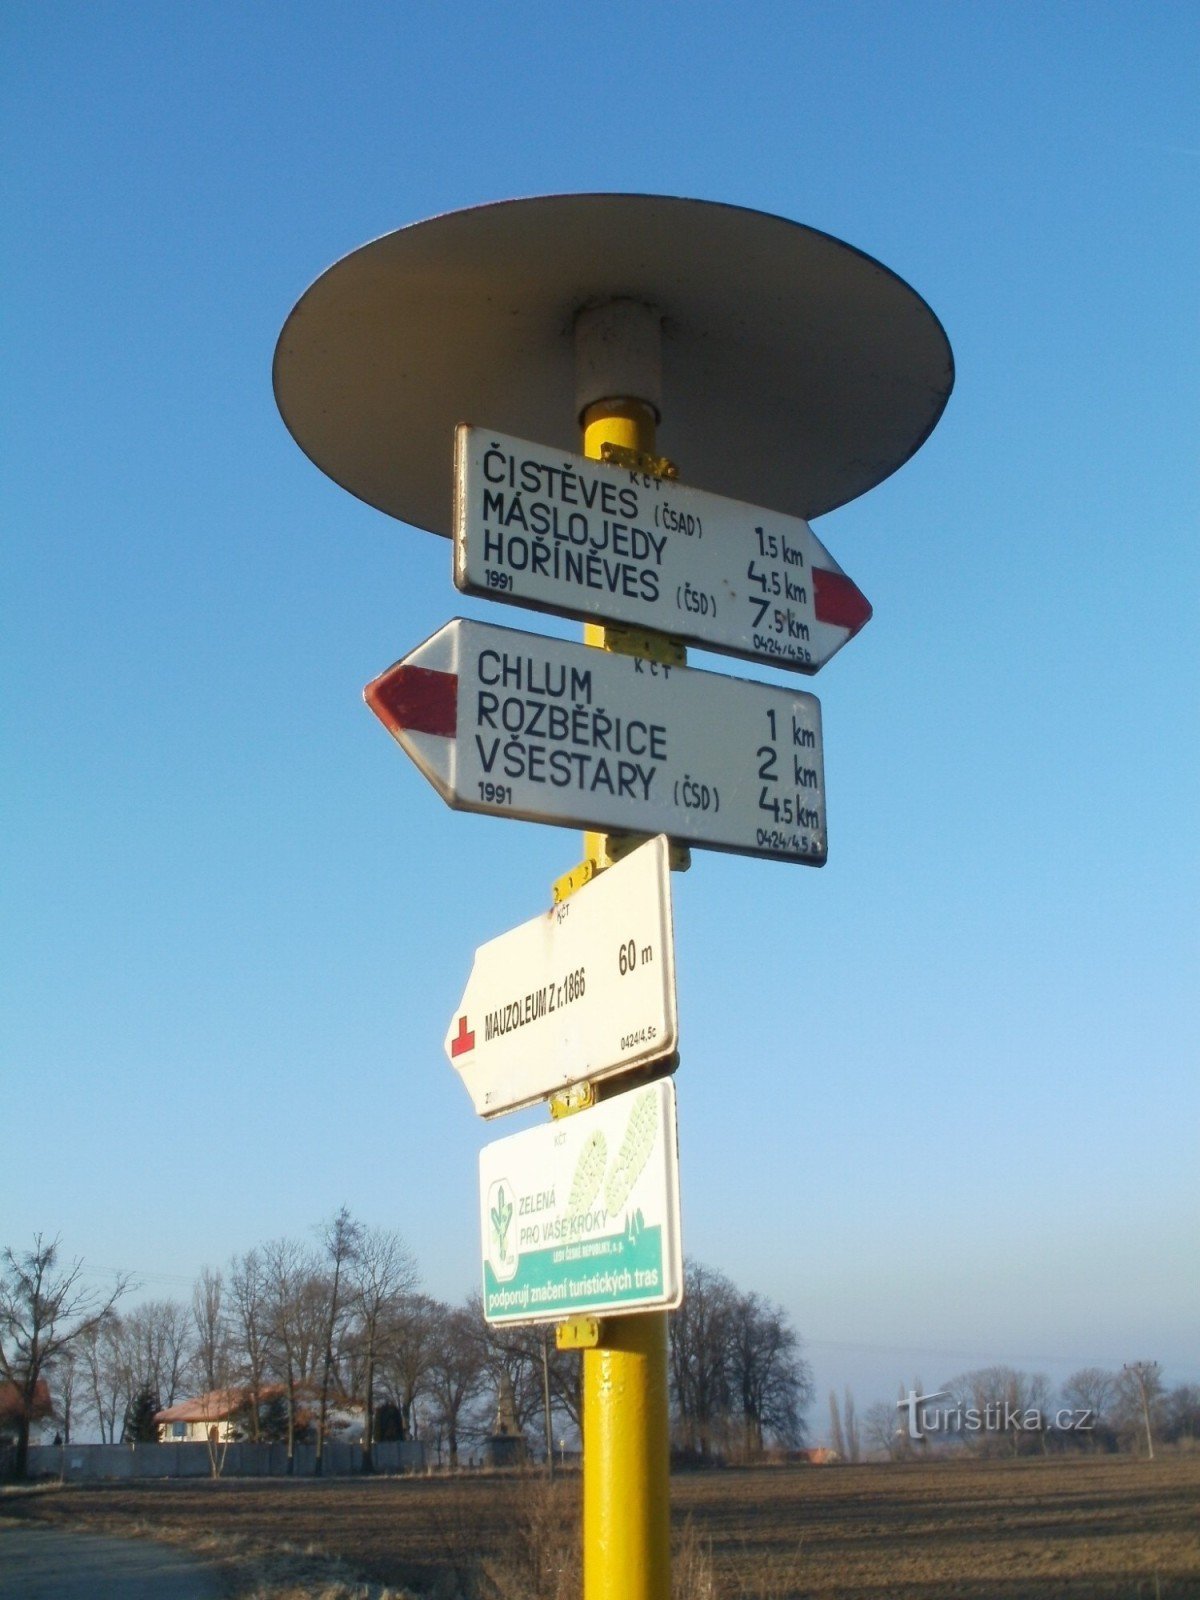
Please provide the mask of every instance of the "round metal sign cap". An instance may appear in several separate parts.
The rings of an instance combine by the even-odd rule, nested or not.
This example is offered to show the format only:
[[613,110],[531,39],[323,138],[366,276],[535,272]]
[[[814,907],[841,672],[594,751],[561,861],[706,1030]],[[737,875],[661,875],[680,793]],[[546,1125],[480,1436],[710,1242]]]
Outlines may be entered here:
[[684,482],[808,519],[846,503],[889,476],[916,451],[938,421],[954,384],[953,358],[944,329],[923,299],[898,276],[862,252],[822,232],[767,213],[710,201],[634,194],[581,194],[510,200],[449,213],[402,228],[356,250],[328,269],[303,295],[284,324],[274,356],[274,394],[287,427],[316,465],[357,497],[397,518],[446,536],[451,533],[453,430],[466,421],[577,454],[575,319],[581,310],[619,300],[650,306],[661,319],[661,420],[657,449],[677,463]]

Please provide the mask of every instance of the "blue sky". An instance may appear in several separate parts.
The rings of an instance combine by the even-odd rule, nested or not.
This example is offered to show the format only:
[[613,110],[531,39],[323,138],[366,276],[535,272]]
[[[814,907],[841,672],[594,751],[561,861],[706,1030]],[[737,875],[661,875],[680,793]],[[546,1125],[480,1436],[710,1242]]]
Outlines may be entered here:
[[[449,546],[358,503],[309,464],[281,424],[270,389],[271,352],[287,311],[326,265],[370,238],[437,212],[514,195],[623,188],[756,206],[821,228],[874,255],[915,286],[943,321],[956,354],[958,386],[932,439],[894,478],[815,526],[876,607],[871,625],[811,682],[824,713],[831,860],[823,871],[704,853],[675,885],[682,1061],[678,1076],[686,1249],[790,1310],[825,1390],[850,1382],[861,1404],[993,1360],[1049,1371],[1157,1357],[1169,1382],[1200,1377],[1197,1277],[1197,326],[1198,24],[1188,4],[747,4],[740,7],[235,6],[8,4],[4,18],[6,536],[3,542],[5,1127],[0,1236],[19,1245],[41,1228],[96,1266],[134,1268],[150,1294],[185,1294],[199,1267],[349,1207],[408,1236],[432,1293],[458,1298],[477,1277],[475,1154],[487,1135],[440,1051],[476,945],[537,912],[579,848],[565,831],[450,813],[360,703],[364,683],[454,615],[489,615],[452,589]],[[545,619],[491,607],[494,622],[549,632]]]

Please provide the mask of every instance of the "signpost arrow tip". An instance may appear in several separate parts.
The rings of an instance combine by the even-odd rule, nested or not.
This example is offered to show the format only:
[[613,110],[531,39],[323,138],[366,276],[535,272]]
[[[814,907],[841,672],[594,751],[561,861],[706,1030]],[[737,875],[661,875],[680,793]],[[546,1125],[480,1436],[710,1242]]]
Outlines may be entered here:
[[814,610],[817,620],[834,626],[847,628],[852,638],[873,616],[873,608],[854,582],[842,572],[814,567],[812,569]]
[[456,731],[458,677],[454,674],[399,663],[369,684],[364,691],[364,699],[369,707],[393,734],[404,729],[453,739]]

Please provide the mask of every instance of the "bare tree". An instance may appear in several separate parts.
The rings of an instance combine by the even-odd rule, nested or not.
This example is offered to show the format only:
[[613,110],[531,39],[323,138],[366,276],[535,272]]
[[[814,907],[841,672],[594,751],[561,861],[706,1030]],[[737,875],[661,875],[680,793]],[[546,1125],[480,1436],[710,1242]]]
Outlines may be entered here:
[[63,1352],[57,1367],[57,1381],[58,1395],[56,1407],[56,1414],[61,1424],[61,1434],[64,1445],[70,1445],[73,1419],[75,1414],[75,1396],[82,1374],[82,1353],[78,1342],[67,1347]]
[[559,1350],[551,1337],[545,1345],[552,1413],[559,1419],[559,1427],[564,1421],[581,1436],[583,1428],[583,1392],[581,1352],[576,1350]]
[[724,1430],[731,1404],[729,1345],[737,1293],[731,1281],[721,1273],[691,1260],[685,1263],[684,1301],[669,1321],[669,1364],[670,1378],[683,1446],[707,1457]]
[[[177,1301],[147,1301],[123,1315],[113,1314],[83,1346],[93,1398],[102,1436],[111,1439],[148,1436],[153,1432],[147,1419],[149,1412],[174,1404],[190,1359],[191,1321],[189,1310]],[[141,1418],[135,1428],[133,1421],[135,1410]]]
[[286,1437],[288,1474],[294,1471],[299,1386],[311,1375],[315,1349],[320,1346],[320,1294],[314,1285],[314,1262],[295,1241],[280,1239],[265,1246],[263,1252],[266,1322],[272,1359],[285,1385],[287,1414]]
[[261,1439],[261,1421],[260,1410],[270,1351],[270,1324],[265,1261],[257,1250],[251,1250],[241,1257],[232,1259],[230,1271],[230,1297],[234,1335],[242,1363],[241,1376],[246,1386],[251,1436],[256,1443]]
[[118,1336],[128,1377],[128,1388],[131,1394],[143,1390],[153,1393],[163,1408],[174,1404],[191,1357],[191,1311],[180,1302],[165,1300],[144,1302],[120,1319]]
[[[552,1461],[556,1414],[582,1429],[581,1363],[578,1351],[558,1351],[545,1324],[485,1324],[481,1297],[475,1293],[467,1304],[479,1327],[489,1397],[498,1400],[503,1388],[511,1395],[515,1417],[523,1432],[542,1432],[548,1461]],[[481,1432],[490,1428],[493,1412],[481,1417]]]
[[86,1407],[96,1419],[102,1443],[116,1442],[118,1415],[122,1415],[128,1398],[123,1387],[116,1339],[120,1318],[114,1313],[86,1330],[78,1343],[86,1388]]
[[1063,1384],[1062,1397],[1066,1405],[1076,1410],[1089,1412],[1094,1420],[1098,1422],[1107,1416],[1116,1393],[1116,1375],[1111,1371],[1094,1367],[1078,1369]]
[[1049,1408],[1049,1384],[1044,1374],[1029,1374],[1001,1364],[959,1375],[942,1386],[953,1402],[949,1409],[957,1426],[961,1416],[962,1424],[955,1435],[979,1454],[1002,1453],[1014,1455],[1046,1447],[1046,1414]]
[[401,1298],[399,1305],[388,1313],[381,1332],[379,1370],[389,1396],[399,1409],[405,1432],[415,1437],[415,1407],[418,1396],[429,1387],[431,1372],[438,1353],[439,1328],[444,1308],[441,1303],[423,1295],[410,1294]]
[[1089,1367],[1077,1370],[1064,1383],[1062,1393],[1063,1404],[1072,1411],[1078,1428],[1072,1433],[1076,1443],[1086,1439],[1094,1448],[1097,1428],[1107,1427],[1111,1420],[1111,1412],[1116,1393],[1116,1374],[1099,1368]]
[[326,1307],[323,1322],[323,1354],[316,1443],[315,1475],[322,1474],[330,1383],[334,1364],[334,1341],[346,1310],[346,1278],[355,1258],[362,1235],[362,1226],[353,1220],[344,1204],[322,1230],[322,1243],[329,1270],[326,1276]]
[[551,1329],[544,1323],[539,1325],[537,1331],[541,1348],[541,1356],[543,1387],[544,1433],[546,1467],[550,1482],[554,1480],[554,1434],[552,1414],[552,1403],[550,1341]]
[[730,1311],[729,1341],[730,1389],[741,1401],[743,1447],[748,1451],[763,1451],[768,1436],[786,1446],[798,1445],[804,1433],[801,1412],[813,1396],[812,1372],[800,1355],[800,1342],[783,1309],[755,1293],[737,1295]]
[[901,1452],[899,1430],[902,1426],[901,1413],[894,1404],[878,1401],[869,1406],[864,1414],[863,1429],[868,1447],[884,1453],[891,1459],[896,1459]]
[[59,1239],[47,1243],[41,1234],[35,1234],[33,1249],[19,1254],[9,1245],[0,1257],[0,1376],[15,1390],[17,1417],[15,1472],[19,1478],[27,1473],[29,1432],[39,1381],[53,1374],[69,1348],[108,1318],[130,1281],[121,1274],[110,1292],[86,1289],[82,1284],[83,1262],[77,1258],[70,1266],[59,1267]]
[[381,1229],[365,1229],[359,1237],[351,1296],[358,1323],[358,1343],[362,1361],[362,1390],[365,1413],[362,1463],[364,1472],[373,1471],[374,1401],[376,1373],[389,1324],[395,1325],[404,1302],[412,1295],[418,1277],[415,1259],[397,1232]]
[[484,1350],[479,1331],[480,1323],[477,1314],[469,1308],[443,1306],[437,1320],[437,1351],[429,1373],[430,1387],[439,1427],[445,1430],[451,1470],[457,1469],[460,1431],[465,1410],[480,1394],[485,1378]]
[[1165,1422],[1164,1435],[1171,1442],[1194,1441],[1200,1437],[1200,1386],[1184,1384],[1177,1386],[1166,1395],[1164,1403]]
[[693,1261],[686,1262],[684,1303],[670,1318],[669,1368],[679,1441],[702,1456],[734,1443],[745,1453],[761,1452],[768,1437],[787,1445],[797,1444],[803,1436],[802,1412],[812,1399],[812,1372],[800,1354],[800,1342],[783,1309],[756,1294],[741,1294],[725,1275]]
[[239,1404],[238,1354],[231,1339],[227,1337],[222,1323],[220,1334],[211,1341],[205,1357],[204,1376],[209,1383],[208,1393],[222,1398],[213,1408],[213,1413],[219,1419],[222,1403],[227,1410],[224,1427],[218,1421],[205,1429],[205,1438],[212,1479],[218,1479],[222,1474],[231,1443],[243,1435],[243,1428],[248,1425],[253,1437],[257,1437],[258,1418],[255,1406],[252,1422],[246,1413],[249,1409],[244,1400]]
[[[480,1344],[480,1359],[486,1374],[488,1398],[497,1400],[505,1387],[512,1398],[514,1415],[523,1432],[535,1426],[544,1411],[541,1333],[536,1324],[488,1324],[483,1315],[482,1298],[476,1290],[468,1299],[467,1304]],[[490,1428],[492,1414],[491,1410],[484,1419],[485,1427]]]
[[112,1442],[124,1441],[137,1387],[137,1365],[134,1342],[129,1335],[126,1318],[115,1313],[104,1325],[101,1331],[101,1380],[105,1388],[106,1407],[112,1420]]
[[217,1374],[229,1371],[226,1350],[228,1343],[228,1328],[224,1304],[224,1280],[221,1272],[205,1266],[194,1286],[192,1298],[192,1318],[195,1330],[193,1369],[198,1384],[205,1392],[212,1392],[222,1385]]

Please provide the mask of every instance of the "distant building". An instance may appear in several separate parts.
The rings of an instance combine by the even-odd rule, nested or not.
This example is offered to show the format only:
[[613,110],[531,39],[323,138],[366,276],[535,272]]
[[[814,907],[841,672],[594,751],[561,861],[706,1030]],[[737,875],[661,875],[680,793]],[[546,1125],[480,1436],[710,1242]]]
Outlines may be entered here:
[[[160,1442],[202,1442],[225,1443],[244,1436],[252,1392],[246,1389],[226,1389],[211,1391],[159,1411],[154,1415]],[[266,1398],[266,1391],[261,1391],[260,1399]]]
[[[253,1393],[247,1386],[211,1391],[155,1413],[159,1442],[201,1442],[224,1443],[252,1437],[251,1416]],[[361,1443],[365,1417],[364,1407],[360,1403],[330,1400],[326,1420],[326,1438]],[[319,1412],[319,1394],[309,1384],[296,1389],[296,1428],[302,1434],[314,1430]],[[260,1417],[270,1406],[278,1410],[287,1395],[283,1384],[264,1385],[258,1392]]]

